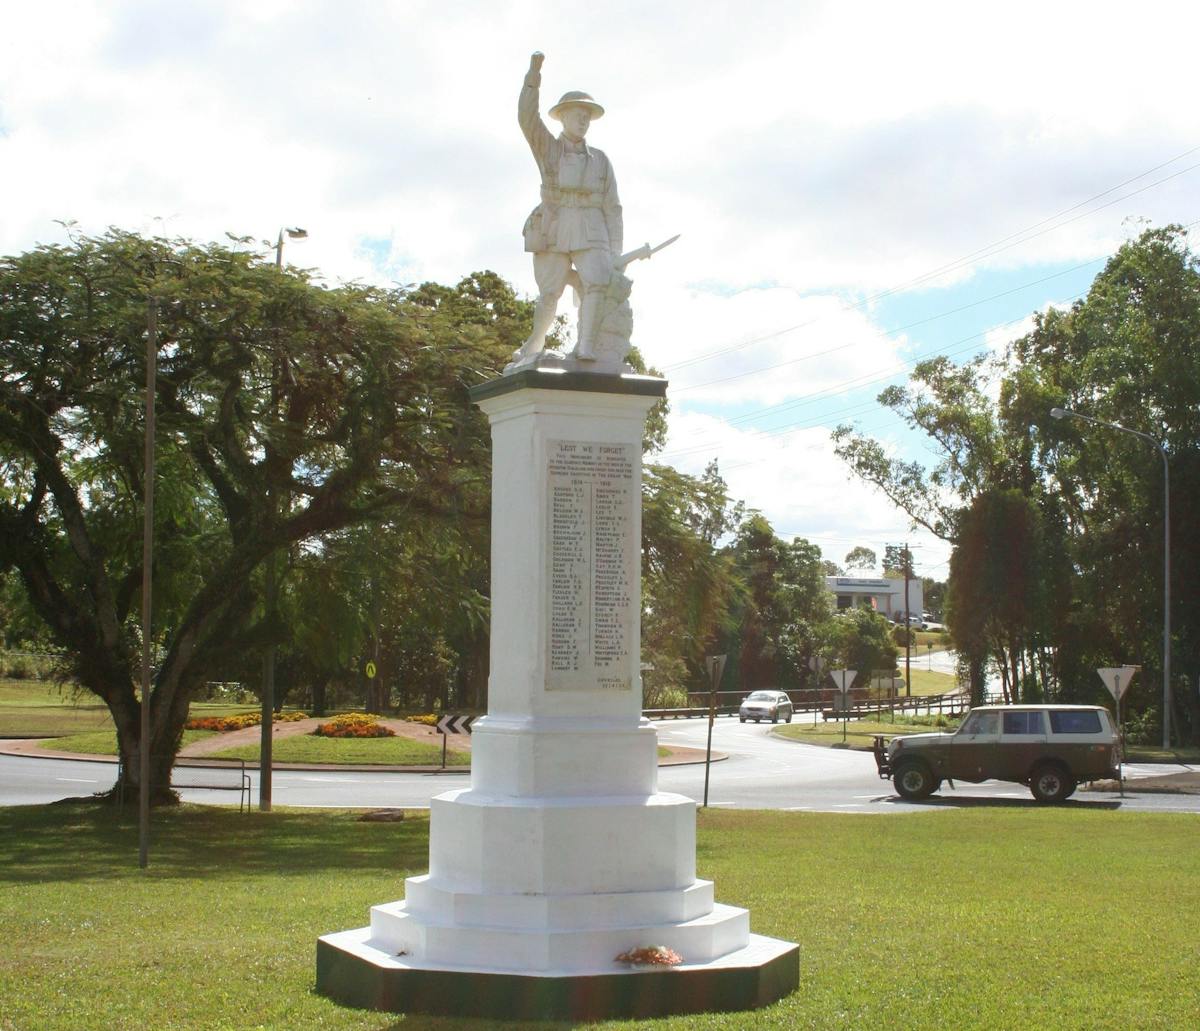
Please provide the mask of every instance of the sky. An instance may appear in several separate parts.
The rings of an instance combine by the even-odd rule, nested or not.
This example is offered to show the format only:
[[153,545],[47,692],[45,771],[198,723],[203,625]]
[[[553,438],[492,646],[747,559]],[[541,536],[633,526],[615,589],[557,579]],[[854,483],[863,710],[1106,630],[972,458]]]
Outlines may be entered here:
[[620,188],[627,248],[681,234],[675,245],[632,268],[635,345],[669,379],[670,433],[660,460],[696,474],[715,459],[734,497],[765,514],[781,537],[805,536],[839,566],[852,547],[909,542],[919,574],[945,579],[950,550],[852,475],[833,453],[830,430],[851,422],[905,459],[934,462],[933,447],[875,400],[924,356],[996,353],[1031,327],[1032,313],[1079,298],[1116,248],[1149,225],[1200,221],[1200,137],[1195,110],[1194,42],[1200,32],[1200,5],[1169,3],[1004,3],[626,2],[559,5],[491,0],[165,0],[46,1],[4,5],[0,58],[0,255],[66,240],[65,221],[91,234],[109,227],[207,241],[233,234],[273,242],[282,226],[303,226],[309,237],[285,245],[286,261],[316,271],[326,282],[454,283],[474,270],[494,269],[526,296],[536,290],[519,231],[537,199],[538,175],[514,115],[530,52],[543,51],[542,113],[569,89],[586,89],[607,109],[587,138],[610,157]]

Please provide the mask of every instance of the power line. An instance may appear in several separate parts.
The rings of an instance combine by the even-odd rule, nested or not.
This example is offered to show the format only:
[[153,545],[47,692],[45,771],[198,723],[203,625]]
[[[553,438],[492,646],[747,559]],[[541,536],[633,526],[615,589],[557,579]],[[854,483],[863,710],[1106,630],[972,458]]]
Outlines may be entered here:
[[[1053,280],[1107,260],[1103,257],[1091,260],[1033,281],[906,324],[881,331],[882,335],[893,335],[990,302]],[[675,388],[673,393],[677,394],[739,379],[825,356],[857,346],[857,340],[826,350],[757,369],[700,383]]]
[[[1018,325],[1030,316],[1022,316],[961,338],[946,347],[932,350],[908,360],[883,373],[871,373],[836,383],[822,390],[794,399],[755,409],[723,421],[725,425],[733,426],[768,414],[789,411],[844,393],[851,388],[859,388],[888,380],[920,362],[937,356],[954,357],[974,349],[975,345],[970,343],[986,333],[1007,329]],[[700,452],[717,446],[718,442],[712,442],[664,452],[658,457],[679,456]],[[1051,307],[1061,307],[1069,305],[1082,297],[1082,293],[1051,302]],[[1180,226],[1185,233],[1200,224],[1200,220],[1195,220]],[[863,406],[854,407],[825,414],[830,415],[847,414]],[[771,430],[802,427],[802,422],[767,429]],[[1065,271],[1074,271],[1105,259],[1096,259]],[[960,344],[968,345],[960,348]]]
[[[978,339],[986,333],[1015,326],[1024,321],[1028,316],[1022,317],[970,334],[944,347],[925,352],[882,372],[876,371],[834,384],[820,391],[777,405],[755,410],[725,421],[725,425],[733,425],[767,413],[789,411],[839,395],[854,387],[860,388],[889,380],[919,363],[937,356],[954,357],[976,349]],[[660,457],[679,456],[703,451],[717,445],[716,440],[679,449],[663,452]],[[763,434],[800,426],[799,422],[757,431]],[[832,415],[846,414],[863,406],[857,405],[821,416],[820,422]],[[1081,295],[1053,302],[1055,306],[1069,304]]]
[[[1189,149],[1109,188],[1016,232],[912,279],[871,295],[853,304],[843,305],[845,311],[859,310],[877,301],[926,283],[950,272],[956,271],[978,259],[992,256],[1019,244],[1031,240],[1159,185],[1200,166],[1199,162],[1058,224],[1050,225],[1062,217],[1078,210],[1199,151],[1198,146]],[[716,358],[806,327],[820,321],[824,316],[817,316],[812,319],[726,347],[665,366],[664,371],[676,370]]]

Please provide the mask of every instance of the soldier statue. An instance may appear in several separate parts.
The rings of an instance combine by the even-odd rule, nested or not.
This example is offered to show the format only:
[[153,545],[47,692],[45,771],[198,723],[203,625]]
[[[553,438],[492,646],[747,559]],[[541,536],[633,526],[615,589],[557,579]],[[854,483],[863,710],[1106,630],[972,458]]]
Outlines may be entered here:
[[568,91],[547,113],[564,126],[561,133],[554,137],[539,115],[539,94],[543,54],[533,53],[520,96],[517,116],[541,175],[541,202],[532,212],[524,227],[525,250],[533,254],[534,273],[539,292],[530,336],[513,357],[517,365],[534,360],[542,351],[566,284],[575,286],[581,296],[578,339],[573,357],[586,361],[594,360],[604,297],[614,273],[614,259],[620,257],[623,239],[622,213],[611,163],[605,154],[584,142],[590,123],[603,115],[605,109],[584,91]]

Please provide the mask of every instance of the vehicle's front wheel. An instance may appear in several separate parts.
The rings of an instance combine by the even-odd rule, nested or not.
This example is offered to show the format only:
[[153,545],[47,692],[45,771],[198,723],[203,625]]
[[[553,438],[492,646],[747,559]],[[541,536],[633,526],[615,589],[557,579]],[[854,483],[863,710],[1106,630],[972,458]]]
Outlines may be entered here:
[[1043,804],[1050,804],[1065,801],[1076,789],[1076,781],[1063,766],[1055,763],[1048,763],[1035,768],[1029,786],[1035,800]]
[[792,713],[789,713],[786,718],[786,723],[791,723],[792,719]]
[[908,761],[899,765],[893,776],[893,783],[898,793],[905,799],[917,800],[926,798],[934,792],[940,784],[925,763],[918,761]]
[[774,724],[778,722],[778,715],[776,714],[777,715],[772,715],[771,720],[772,723]]
[[743,725],[746,721],[746,717],[739,717],[740,721]]

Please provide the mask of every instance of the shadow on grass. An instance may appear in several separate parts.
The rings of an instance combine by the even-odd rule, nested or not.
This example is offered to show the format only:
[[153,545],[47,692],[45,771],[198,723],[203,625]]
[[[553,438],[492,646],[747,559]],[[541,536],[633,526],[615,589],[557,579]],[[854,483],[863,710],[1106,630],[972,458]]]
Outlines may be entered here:
[[[887,804],[901,804],[935,808],[971,809],[978,808],[1001,808],[1038,809],[1049,808],[1032,799],[979,796],[943,796],[936,795],[920,800],[906,800],[898,796],[883,797],[882,801]],[[1080,810],[1118,810],[1121,806],[1119,801],[1106,799],[1088,800],[1073,798],[1057,804],[1054,808]]]
[[[342,872],[389,872],[428,865],[428,820],[421,814],[397,823],[362,823],[352,813],[318,814],[285,812],[240,814],[223,808],[187,805],[152,810],[149,872],[152,876],[190,878],[218,871],[239,874],[311,874],[325,870]],[[53,805],[0,808],[0,883],[28,883],[126,877],[138,867],[138,809],[88,801],[72,801]]]
[[[403,1016],[396,1014],[394,1020],[377,1026],[371,1031],[452,1031],[534,1031],[571,1031],[593,1025],[585,1022],[541,1021],[507,1021],[483,1018],[441,1017],[418,1014]],[[380,1014],[381,1018],[388,1019]]]

